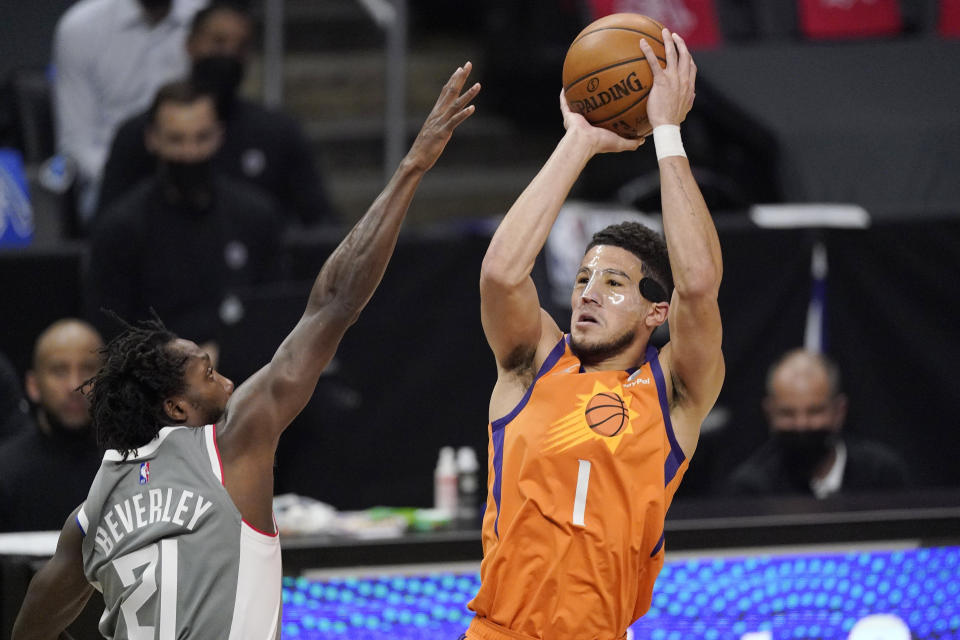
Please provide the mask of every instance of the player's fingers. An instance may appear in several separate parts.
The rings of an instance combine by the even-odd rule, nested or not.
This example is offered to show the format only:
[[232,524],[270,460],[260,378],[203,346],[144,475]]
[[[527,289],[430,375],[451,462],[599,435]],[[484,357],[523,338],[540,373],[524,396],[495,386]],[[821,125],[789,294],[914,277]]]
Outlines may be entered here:
[[691,56],[683,38],[679,33],[672,33],[671,36],[677,51],[678,57],[678,63],[685,66],[691,58]]
[[654,77],[655,78],[661,74],[663,70],[652,48],[644,38],[640,38],[640,47],[646,59]]
[[668,29],[664,28],[662,31],[663,41],[665,52],[667,70],[672,70],[677,68],[677,54],[676,45]]
[[448,121],[447,126],[450,132],[475,112],[475,105],[470,105],[455,113]]
[[437,107],[456,98],[459,94],[473,66],[469,61],[464,65],[457,68],[449,78],[436,102],[435,107]]
[[472,69],[472,63],[468,61],[452,75],[448,84],[453,98],[459,96]]
[[673,38],[677,48],[678,54],[678,61],[680,76],[685,82],[691,82],[695,67],[692,57],[684,40],[679,34],[674,33]]
[[459,93],[457,86],[456,87],[458,74],[462,74],[462,67],[458,67],[456,71],[451,76],[444,85],[434,105],[433,110],[436,111],[441,110],[451,99],[451,98]]
[[565,95],[565,91],[562,87],[559,97],[560,103],[560,108],[562,113],[565,113],[569,111],[569,106],[566,100]]
[[681,78],[686,80],[689,74],[689,67],[692,59],[683,39],[678,33],[672,33],[672,39],[676,48],[678,69]]
[[477,96],[481,88],[480,83],[476,83],[468,89],[453,102],[453,110],[460,111]]

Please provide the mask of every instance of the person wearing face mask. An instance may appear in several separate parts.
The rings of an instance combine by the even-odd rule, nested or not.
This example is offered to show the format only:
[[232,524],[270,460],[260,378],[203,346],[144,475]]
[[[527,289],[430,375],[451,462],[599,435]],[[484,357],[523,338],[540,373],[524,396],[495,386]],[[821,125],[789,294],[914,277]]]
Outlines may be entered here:
[[206,0],[80,0],[71,6],[58,21],[53,41],[52,62],[53,77],[52,88],[57,150],[71,161],[76,170],[77,204],[80,226],[86,228],[97,209],[96,198],[111,140],[119,124],[144,109],[160,86],[183,75],[190,67],[184,47],[187,30],[196,11],[206,5]]
[[[282,112],[266,108],[240,95],[251,46],[253,26],[249,14],[237,4],[216,0],[195,15],[185,47],[191,65],[190,78],[195,85],[214,94],[225,130],[224,140],[214,159],[215,166],[228,175],[257,185],[275,198],[288,222],[298,222],[303,225],[330,224],[337,222],[337,215],[329,199],[310,144],[295,120]],[[147,126],[147,114],[140,114],[122,124],[113,139],[106,165],[100,195],[101,209],[109,205],[152,171],[153,159],[144,143],[144,132]]]
[[0,447],[0,531],[54,530],[60,528],[64,519],[85,496],[85,487],[93,478],[99,466],[100,456],[90,430],[91,420],[88,401],[77,388],[95,374],[100,365],[99,349],[103,346],[100,334],[88,323],[75,319],[61,319],[45,329],[36,340],[31,367],[25,377],[25,387],[31,406],[32,425]]
[[282,222],[270,197],[255,187],[222,174],[211,162],[223,138],[223,129],[218,119],[214,97],[185,80],[162,86],[150,110],[144,142],[157,158],[153,174],[111,205],[96,222],[92,232],[89,268],[86,276],[88,316],[108,338],[120,329],[101,309],[107,309],[132,320],[149,319],[152,309],[163,316],[172,330],[195,336],[216,360],[216,345],[222,328],[240,319],[244,313],[236,291],[249,286],[273,282],[280,278],[279,250]]
[[834,494],[897,489],[908,485],[906,465],[894,451],[876,442],[853,438],[843,433],[847,409],[847,398],[841,391],[839,370],[836,364],[825,355],[797,348],[785,354],[770,369],[767,379],[767,394],[762,404],[770,427],[770,438],[759,450],[734,470],[727,483],[726,493],[737,495],[767,495],[804,494],[824,498]]

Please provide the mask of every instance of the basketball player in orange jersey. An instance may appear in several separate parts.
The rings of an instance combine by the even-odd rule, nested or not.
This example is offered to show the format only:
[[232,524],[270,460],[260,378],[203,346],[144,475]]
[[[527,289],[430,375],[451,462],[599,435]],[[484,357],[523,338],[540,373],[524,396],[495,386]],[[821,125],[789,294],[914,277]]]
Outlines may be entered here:
[[[639,224],[613,225],[595,235],[583,258],[573,288],[570,334],[564,334],[540,305],[530,273],[567,193],[590,158],[599,153],[635,150],[643,140],[629,140],[591,125],[560,100],[566,133],[545,165],[510,209],[491,240],[481,271],[482,322],[499,374],[490,400],[489,491],[483,526],[484,555],[479,593],[469,606],[477,613],[466,634],[468,640],[544,639],[612,640],[624,637],[629,626],[649,609],[654,582],[663,564],[665,514],[697,443],[701,423],[716,400],[724,377],[718,295],[722,269],[718,236],[680,143],[679,127],[693,103],[696,68],[682,38],[665,30],[666,68],[662,70],[647,43],[641,47],[655,74],[647,108],[659,162],[665,240]],[[652,330],[669,319],[671,341],[660,350],[648,345]]]

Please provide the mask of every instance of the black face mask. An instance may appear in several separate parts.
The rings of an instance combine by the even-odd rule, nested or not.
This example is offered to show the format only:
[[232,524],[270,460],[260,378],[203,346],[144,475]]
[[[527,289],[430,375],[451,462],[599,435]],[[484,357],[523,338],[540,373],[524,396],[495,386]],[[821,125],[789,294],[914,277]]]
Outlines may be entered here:
[[172,0],[139,0],[140,5],[146,10],[150,12],[160,13],[164,13],[168,12],[172,4]]
[[826,457],[836,441],[836,433],[826,429],[816,429],[814,430],[788,430],[774,431],[773,436],[782,454],[784,464],[791,475],[804,481],[808,481],[817,465]]
[[188,162],[161,160],[159,174],[163,197],[169,204],[196,212],[202,212],[208,210],[213,204],[213,178],[212,163],[210,159]]
[[245,65],[243,60],[235,56],[215,55],[196,59],[192,64],[191,78],[194,84],[201,90],[208,91],[215,96],[221,117],[225,117],[234,104],[239,88],[242,83],[245,72]]

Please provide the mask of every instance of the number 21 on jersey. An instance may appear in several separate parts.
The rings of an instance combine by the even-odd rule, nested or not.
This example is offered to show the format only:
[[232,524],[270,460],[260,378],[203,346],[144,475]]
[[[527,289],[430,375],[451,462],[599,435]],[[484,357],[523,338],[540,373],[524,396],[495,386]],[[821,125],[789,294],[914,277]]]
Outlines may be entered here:
[[[167,539],[133,551],[115,559],[112,563],[122,584],[126,587],[135,584],[138,580],[134,571],[139,568],[145,566],[139,578],[139,584],[120,607],[127,630],[127,637],[131,640],[174,640],[176,631],[177,577],[177,539]],[[138,619],[138,613],[155,593],[158,585],[156,572],[158,561],[160,565],[159,623],[159,630],[152,626],[141,626]]]

